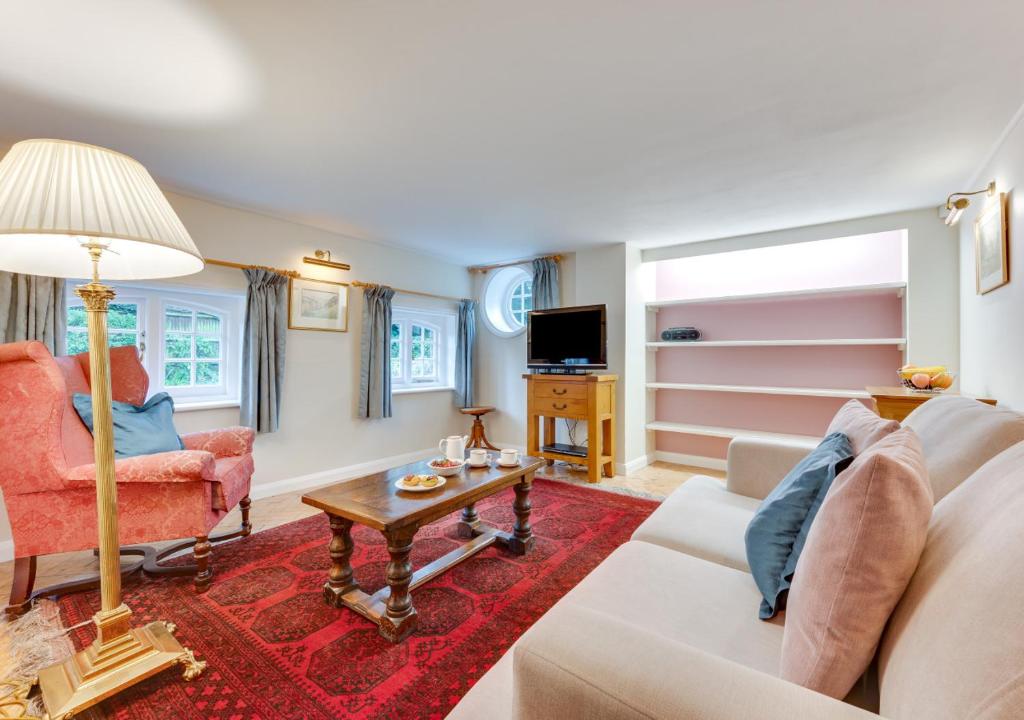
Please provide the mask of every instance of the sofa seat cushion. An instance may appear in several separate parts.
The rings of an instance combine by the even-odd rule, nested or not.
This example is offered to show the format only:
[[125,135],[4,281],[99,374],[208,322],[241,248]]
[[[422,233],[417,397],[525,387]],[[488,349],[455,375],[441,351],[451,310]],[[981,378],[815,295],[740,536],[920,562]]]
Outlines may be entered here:
[[756,499],[727,491],[722,481],[706,476],[696,476],[688,480],[668,497],[634,532],[632,539],[660,546],[732,568],[749,572],[744,539],[745,531],[761,502]]
[[[548,612],[534,627],[539,631],[545,623],[561,623],[561,607],[572,604],[608,614],[671,639],[774,675],[778,675],[783,635],[782,615],[767,622],[758,619],[755,611],[761,596],[750,574],[646,542],[631,541],[618,548]],[[580,633],[593,633],[595,628],[580,628]]]

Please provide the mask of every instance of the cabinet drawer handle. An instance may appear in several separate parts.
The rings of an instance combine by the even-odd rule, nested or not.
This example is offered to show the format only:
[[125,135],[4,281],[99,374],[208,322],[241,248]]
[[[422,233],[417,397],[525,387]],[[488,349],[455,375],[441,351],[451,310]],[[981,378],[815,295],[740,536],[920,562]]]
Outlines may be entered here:
[[567,393],[567,389],[564,388],[560,389],[555,387],[552,391],[554,395],[564,395]]
[[568,407],[566,403],[559,404],[553,403],[553,408],[557,410],[564,410]]

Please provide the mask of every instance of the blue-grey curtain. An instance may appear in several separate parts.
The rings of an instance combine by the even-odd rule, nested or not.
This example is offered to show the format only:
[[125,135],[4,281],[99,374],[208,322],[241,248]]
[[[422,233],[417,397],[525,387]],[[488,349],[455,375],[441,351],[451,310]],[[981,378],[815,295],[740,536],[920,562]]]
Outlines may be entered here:
[[374,286],[364,289],[363,295],[359,416],[366,418],[386,418],[392,416],[392,403],[390,361],[390,335],[392,320],[392,301],[395,291],[388,286]]
[[66,283],[64,279],[4,272],[0,272],[0,344],[29,340],[38,340],[44,343],[53,355],[63,355],[66,351],[65,343],[66,339]]
[[240,422],[260,433],[272,433],[278,430],[284,378],[288,304],[288,276],[261,269],[244,269],[249,283],[243,342]]
[[558,268],[558,263],[551,257],[533,259],[532,263],[533,271],[533,308],[539,310],[559,307],[560,303]]
[[458,407],[471,407],[475,403],[474,380],[475,376],[473,355],[474,351],[476,331],[475,300],[464,299],[459,302],[458,313],[458,329],[454,369],[455,377],[455,402]]

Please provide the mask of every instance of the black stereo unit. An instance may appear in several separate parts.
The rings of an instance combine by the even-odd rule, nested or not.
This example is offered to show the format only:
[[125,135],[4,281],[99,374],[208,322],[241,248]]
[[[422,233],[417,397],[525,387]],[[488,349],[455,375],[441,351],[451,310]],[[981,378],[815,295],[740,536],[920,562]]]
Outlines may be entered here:
[[699,330],[693,327],[675,327],[664,330],[661,334],[662,341],[692,341],[701,339],[701,334]]

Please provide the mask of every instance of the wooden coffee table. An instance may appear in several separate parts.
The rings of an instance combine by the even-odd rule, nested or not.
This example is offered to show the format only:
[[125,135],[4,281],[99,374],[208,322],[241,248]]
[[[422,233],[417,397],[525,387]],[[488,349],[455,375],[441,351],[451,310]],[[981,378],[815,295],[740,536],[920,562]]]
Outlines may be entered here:
[[[399,490],[394,483],[406,474],[431,472],[425,462],[414,463],[343,482],[307,493],[301,498],[304,503],[323,510],[328,516],[332,533],[329,548],[332,564],[324,590],[325,602],[336,607],[348,607],[376,623],[382,636],[392,642],[400,642],[414,630],[417,620],[410,591],[492,544],[498,544],[520,556],[532,549],[534,540],[529,519],[531,507],[529,495],[535,471],[544,464],[544,460],[525,456],[515,468],[490,467],[479,469],[464,468],[459,474],[447,478],[444,486],[433,491],[418,493]],[[351,529],[354,522],[381,531],[386,539],[390,560],[386,570],[387,586],[371,595],[361,590],[354,578],[350,560],[354,550]],[[462,508],[459,534],[468,540],[463,545],[414,572],[409,558],[417,529]],[[506,532],[481,522],[474,504],[509,487],[515,488],[513,508],[516,518],[512,532]]]

